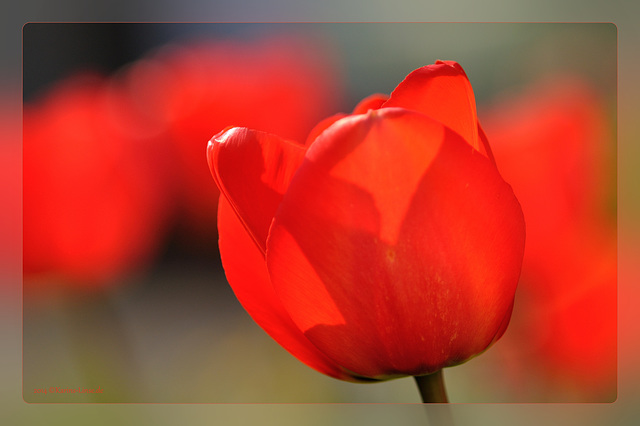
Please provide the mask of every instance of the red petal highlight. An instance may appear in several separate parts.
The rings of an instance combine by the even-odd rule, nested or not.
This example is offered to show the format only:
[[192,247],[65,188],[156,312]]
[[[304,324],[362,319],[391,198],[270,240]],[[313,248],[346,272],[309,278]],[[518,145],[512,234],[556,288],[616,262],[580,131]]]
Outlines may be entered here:
[[410,73],[395,89],[383,107],[400,107],[421,112],[442,123],[461,135],[474,149],[481,150],[482,145],[479,141],[478,132],[478,124],[475,99],[471,85],[462,67],[454,61],[437,61],[434,65],[424,66]]
[[312,342],[339,365],[362,376],[381,379],[402,375],[420,375],[463,362],[486,349],[503,329],[506,316],[510,310],[519,275],[524,243],[524,224],[520,207],[509,186],[501,178],[492,162],[472,148],[457,134],[422,114],[395,108],[384,109],[342,120],[323,133],[308,151],[305,161],[292,181],[274,220],[267,244],[267,265],[275,290],[293,320]]
[[225,130],[212,138],[207,146],[207,157],[212,174],[222,194],[228,201],[263,254],[266,250],[266,239],[272,219],[291,178],[303,160],[305,149],[301,146],[272,134],[237,127]]
[[218,213],[219,243],[221,257],[226,276],[238,300],[256,323],[289,352],[304,363],[320,372],[339,379],[357,381],[345,373],[316,348],[302,333],[293,322],[277,297],[270,282],[263,255],[225,198],[221,196]]

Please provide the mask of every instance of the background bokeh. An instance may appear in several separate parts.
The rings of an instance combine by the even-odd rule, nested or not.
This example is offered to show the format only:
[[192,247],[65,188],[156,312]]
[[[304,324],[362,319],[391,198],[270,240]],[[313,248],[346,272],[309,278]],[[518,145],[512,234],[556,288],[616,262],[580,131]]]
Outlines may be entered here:
[[[190,240],[175,223],[146,267],[118,277],[99,294],[58,291],[46,299],[25,297],[24,320],[24,389],[27,402],[31,387],[90,381],[107,384],[112,391],[107,402],[418,402],[418,397],[410,378],[369,386],[346,384],[322,376],[296,361],[263,333],[240,308],[225,282],[213,246]],[[616,28],[611,25],[485,24],[325,24],[313,27],[335,54],[342,88],[335,100],[339,110],[347,111],[362,97],[373,92],[389,92],[410,70],[438,59],[455,59],[463,65],[476,91],[481,120],[493,117],[512,99],[557,73],[583,78],[604,111],[604,120],[612,126],[616,118]],[[61,42],[52,35],[41,49],[54,59],[50,65],[45,56],[34,67],[33,81],[27,80],[28,48],[25,28],[25,102],[35,102],[77,68],[92,65],[105,74],[122,73],[123,67],[154,54],[154,48],[167,42],[180,43],[199,37],[242,40],[250,43],[274,30],[271,25],[187,26],[162,25],[108,33],[112,28],[87,27],[90,35],[68,34]],[[583,400],[586,396],[577,390],[549,387],[549,382],[519,384],[501,379],[500,359],[493,356],[501,343],[479,358],[445,373],[451,400],[463,402],[521,402]],[[100,421],[138,417],[164,422],[184,415],[161,406],[159,411],[121,405],[100,414]],[[561,412],[560,417],[611,420],[625,425],[633,410],[582,406]],[[311,412],[323,419],[344,418],[361,407],[339,409],[286,406],[283,412],[290,424],[307,420]],[[424,415],[420,406],[366,406],[367,415],[380,421],[393,418],[421,419]],[[457,420],[493,418],[492,406],[454,406]],[[190,416],[230,419],[237,415],[232,406],[219,405],[211,412],[204,406],[192,406]],[[624,164],[617,164],[621,181],[617,194],[620,204],[637,212],[623,179],[635,177]],[[630,265],[635,247],[632,226],[619,240],[620,265]],[[500,418],[521,417],[521,406],[500,406]],[[619,402],[638,392],[621,380],[618,389]],[[308,31],[309,25],[277,26],[277,31]],[[633,363],[623,356],[630,347],[621,347],[620,368],[630,369]],[[261,406],[246,406],[240,417],[260,414]],[[638,331],[621,327],[621,342]],[[36,417],[46,409],[29,405],[29,415]],[[635,217],[622,208],[619,223]],[[7,415],[17,418],[24,412],[16,408]],[[9,239],[21,234],[8,227]],[[631,278],[621,273],[621,284]],[[8,146],[9,155],[20,150]],[[63,413],[65,407],[51,409]]]
[[[495,349],[459,368],[447,369],[453,402],[610,402],[616,399],[615,354],[615,83],[616,27],[610,24],[33,24],[24,27],[24,143],[23,147],[24,397],[28,402],[418,402],[411,378],[372,386],[357,386],[328,379],[303,367],[271,341],[248,318],[230,292],[216,252],[215,203],[217,193],[205,163],[205,141],[228,125],[245,125],[302,141],[315,123],[337,111],[347,111],[372,91],[387,93],[410,71],[440,58],[454,58],[464,66],[476,91],[479,114],[502,172],[522,202],[528,227],[528,251],[510,331]],[[75,388],[103,388],[100,395],[35,394],[35,390],[55,386]],[[483,42],[471,47],[469,38]]]

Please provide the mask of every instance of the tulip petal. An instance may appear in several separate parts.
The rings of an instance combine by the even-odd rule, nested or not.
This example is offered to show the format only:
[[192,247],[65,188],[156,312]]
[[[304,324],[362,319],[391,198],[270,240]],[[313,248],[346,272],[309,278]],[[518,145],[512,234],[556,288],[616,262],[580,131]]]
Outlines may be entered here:
[[460,134],[471,146],[478,150],[482,150],[483,146],[478,137],[478,123],[474,93],[467,76],[461,66],[453,61],[436,61],[435,64],[419,68],[409,74],[395,89],[383,107],[400,107],[420,112],[429,116]]
[[509,185],[502,180],[493,163],[473,149],[456,133],[422,114],[397,108],[385,108],[338,121],[315,140],[290,185],[275,216],[267,244],[267,265],[274,289],[294,322],[321,351],[347,370],[366,377],[381,379],[404,375],[420,375],[463,362],[487,348],[504,327],[518,280],[524,245],[524,223],[520,207]]
[[218,212],[219,243],[221,258],[227,278],[238,300],[256,323],[284,348],[301,361],[320,372],[339,379],[353,381],[358,381],[344,372],[317,349],[303,334],[292,321],[277,297],[270,282],[264,257],[226,199],[221,196]]
[[224,198],[228,201],[263,254],[266,250],[266,239],[272,219],[291,178],[303,160],[305,149],[301,146],[272,134],[237,127],[224,130],[212,138],[207,147],[207,157],[212,174]]
[[347,116],[346,114],[342,113],[338,113],[324,119],[317,124],[310,132],[305,142],[305,146],[310,146],[320,134],[334,123],[339,120]]
[[496,164],[494,155],[488,141],[488,138],[479,122],[477,128],[480,141],[480,152],[484,155],[491,160],[492,163]]
[[366,112],[371,109],[376,110],[382,107],[382,106],[389,98],[389,96],[384,94],[374,94],[368,96],[359,102],[353,110],[353,114],[362,114]]
[[[353,114],[362,114],[371,109],[378,109],[387,101],[389,97],[383,94],[374,94],[365,98],[357,104],[353,111]],[[304,145],[309,147],[321,133],[337,121],[348,116],[347,114],[342,113],[338,113],[323,120],[316,125],[309,134]]]

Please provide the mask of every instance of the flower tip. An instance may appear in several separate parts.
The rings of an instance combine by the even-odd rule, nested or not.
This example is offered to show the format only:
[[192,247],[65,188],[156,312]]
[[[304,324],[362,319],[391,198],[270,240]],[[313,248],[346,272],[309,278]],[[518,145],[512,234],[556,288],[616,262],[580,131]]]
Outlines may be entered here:
[[229,126],[219,132],[215,135],[208,141],[206,151],[208,164],[212,172],[215,168],[214,163],[221,145],[228,141],[236,132],[242,128],[237,127]]
[[207,156],[207,158],[210,158],[212,156],[213,152],[215,149],[215,143],[214,139],[212,139],[208,141],[206,150]]
[[242,128],[232,126],[228,126],[222,130],[211,138],[209,141],[208,147],[216,143],[220,144],[224,143],[232,136]]
[[378,114],[378,110],[374,109],[368,109],[365,114],[367,119],[375,119]]
[[453,68],[460,69],[462,68],[460,64],[456,61],[450,60],[440,60],[440,59],[435,61],[435,65],[445,65]]

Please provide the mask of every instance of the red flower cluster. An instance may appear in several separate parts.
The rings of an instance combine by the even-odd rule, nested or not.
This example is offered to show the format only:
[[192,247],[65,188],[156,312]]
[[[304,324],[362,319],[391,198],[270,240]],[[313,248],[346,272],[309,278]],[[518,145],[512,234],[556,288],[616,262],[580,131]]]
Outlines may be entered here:
[[126,98],[111,89],[108,79],[95,76],[79,76],[61,84],[37,105],[25,105],[24,116],[23,178],[24,186],[24,271],[29,277],[33,274],[50,274],[79,285],[96,285],[109,283],[121,271],[130,269],[148,259],[161,236],[160,231],[168,210],[168,196],[162,189],[167,179],[163,172],[158,151],[154,150],[143,124],[132,119]]
[[204,41],[179,48],[169,46],[135,64],[122,80],[140,114],[155,120],[157,127],[165,130],[176,179],[179,222],[189,238],[209,242],[215,241],[216,233],[217,188],[211,178],[203,152],[202,140],[207,140],[215,133],[230,125],[258,128],[296,139],[304,137],[319,119],[332,112],[340,100],[342,91],[338,83],[338,70],[327,47],[318,41],[291,36],[286,38],[275,37],[250,43],[230,42],[225,43]]
[[210,140],[208,155],[211,172],[221,192],[218,222],[223,266],[236,296],[258,324],[295,356],[320,372],[345,380],[380,380],[407,375],[425,375],[463,362],[480,353],[501,337],[509,322],[524,249],[524,223],[520,206],[508,184],[500,177],[476,115],[474,95],[466,75],[456,62],[441,62],[413,71],[389,96],[375,95],[364,100],[350,115],[338,115],[321,122],[303,144],[271,133],[235,127],[219,133]]
[[3,285],[0,285],[0,292],[10,288],[5,283],[13,280],[6,280],[6,274],[14,268],[20,261],[20,254],[19,249],[22,236],[22,229],[15,225],[21,221],[20,208],[22,197],[20,181],[22,148],[20,141],[21,136],[20,119],[20,109],[16,107],[17,102],[10,102],[21,98],[21,94],[17,90],[0,92],[0,134],[2,139],[0,142],[0,197],[3,201],[3,207],[0,211],[0,255],[0,274]]
[[74,76],[62,82],[42,99],[24,106],[24,270],[27,285],[35,283],[38,276],[56,277],[62,281],[88,287],[103,285],[152,259],[173,223],[178,221],[191,238],[198,237],[214,245],[217,190],[209,175],[203,143],[215,132],[229,125],[263,126],[291,137],[300,137],[333,107],[339,93],[331,59],[316,41],[276,38],[253,43],[225,42],[203,42],[180,47],[166,47],[137,61],[112,76]]
[[519,389],[530,390],[532,380],[542,380],[545,387],[558,389],[560,397],[568,391],[587,399],[599,401],[615,397],[616,377],[616,301],[617,257],[613,191],[615,183],[612,159],[615,145],[602,104],[590,86],[576,78],[556,78],[529,88],[527,93],[497,103],[483,114],[483,121],[502,174],[511,185],[522,206],[527,224],[527,245],[511,332],[501,344],[514,366],[514,374],[522,378]]

